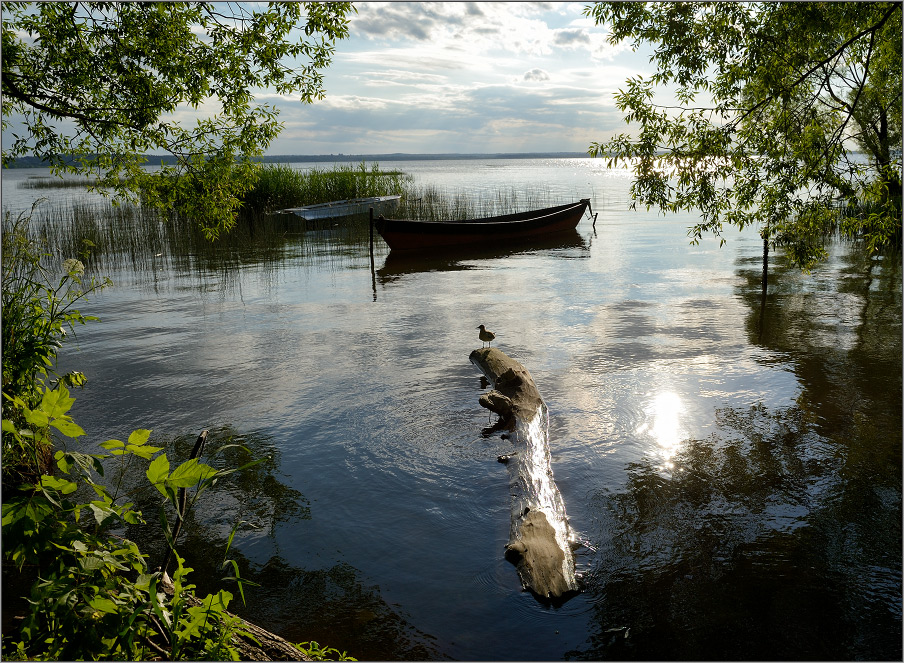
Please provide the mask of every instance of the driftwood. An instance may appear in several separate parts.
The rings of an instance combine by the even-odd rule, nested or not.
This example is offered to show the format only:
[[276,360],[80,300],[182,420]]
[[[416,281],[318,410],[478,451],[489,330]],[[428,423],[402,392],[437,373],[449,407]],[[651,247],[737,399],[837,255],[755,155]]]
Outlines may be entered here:
[[515,452],[498,457],[510,469],[512,500],[510,539],[506,547],[506,558],[516,565],[523,588],[529,590],[542,600],[561,601],[578,591],[573,555],[574,533],[569,524],[561,495],[553,479],[548,442],[548,420],[547,409],[527,369],[497,348],[485,348],[472,351],[469,358],[493,384],[494,390],[480,395],[479,404],[501,416],[497,428],[509,429]]
[[[308,661],[312,660],[295,646],[283,638],[237,616],[227,611],[226,614],[241,621],[241,628],[251,634],[258,642],[244,636],[234,636],[230,644],[240,652],[240,661]],[[161,585],[165,593],[172,595],[175,590],[169,575],[164,574]],[[202,601],[193,595],[187,594],[182,596],[186,602],[195,607],[202,605]]]

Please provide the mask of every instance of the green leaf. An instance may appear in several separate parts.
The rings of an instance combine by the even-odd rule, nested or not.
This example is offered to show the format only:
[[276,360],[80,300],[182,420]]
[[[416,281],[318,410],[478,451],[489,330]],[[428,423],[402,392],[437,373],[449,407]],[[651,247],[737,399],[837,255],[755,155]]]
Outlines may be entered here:
[[38,410],[32,410],[26,409],[24,412],[26,421],[30,424],[39,428],[43,428],[49,425],[49,418],[45,412]]
[[93,555],[78,559],[78,562],[83,571],[90,573],[104,567],[105,565],[104,561],[100,558]]
[[57,419],[49,423],[67,437],[74,438],[85,435],[85,431],[79,426],[70,420],[66,419]]
[[[130,444],[126,446],[125,451],[120,450],[119,453],[129,452],[141,458],[149,460],[156,453],[162,450],[162,447],[155,447],[150,445],[136,446]],[[118,452],[114,451],[115,455]]]
[[41,404],[41,408],[44,412],[53,417],[58,418],[64,417],[75,402],[74,398],[69,397],[69,392],[64,384],[59,384],[56,389],[45,391]]
[[89,605],[96,610],[106,613],[115,613],[119,611],[118,606],[110,599],[99,597],[94,597],[89,601]]
[[172,487],[185,488],[194,486],[210,476],[216,473],[215,469],[205,464],[199,463],[197,459],[191,459],[183,463],[172,472],[167,481]]
[[128,439],[129,445],[140,446],[146,443],[152,431],[147,429],[137,429],[131,433]]
[[166,497],[166,492],[162,484],[168,475],[170,465],[165,453],[152,460],[146,472],[147,477],[152,484],[156,486],[159,491]]
[[120,440],[111,439],[101,443],[100,444],[101,447],[109,450],[120,448],[126,445]]
[[47,475],[43,475],[41,478],[41,485],[42,487],[60,491],[64,495],[70,494],[76,490],[78,486],[74,482]]
[[93,501],[88,505],[92,512],[98,525],[104,525],[105,522],[110,519],[116,517],[117,514],[108,506],[97,501]]
[[139,524],[141,521],[140,517],[140,513],[130,510],[123,512],[122,516],[125,521],[130,524]]

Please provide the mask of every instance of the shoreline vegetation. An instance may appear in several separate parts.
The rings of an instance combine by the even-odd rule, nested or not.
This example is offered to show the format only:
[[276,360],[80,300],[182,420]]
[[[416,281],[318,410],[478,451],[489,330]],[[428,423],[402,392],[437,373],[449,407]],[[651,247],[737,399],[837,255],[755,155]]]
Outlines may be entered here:
[[[329,201],[381,195],[402,195],[401,203],[392,216],[425,220],[464,219],[555,205],[553,193],[542,185],[526,190],[492,190],[479,197],[418,182],[400,170],[381,170],[378,164],[360,163],[356,165],[337,164],[330,169],[297,170],[281,163],[263,167],[256,185],[244,196],[243,207],[232,230],[211,242],[196,222],[173,212],[161,212],[150,206],[126,203],[116,205],[111,201],[72,201],[38,204],[32,211],[27,233],[42,244],[49,255],[79,255],[86,269],[94,274],[125,266],[138,271],[157,271],[168,264],[220,270],[239,267],[248,261],[265,262],[281,259],[291,238],[292,250],[304,254],[318,250],[315,246],[352,245],[365,247],[370,239],[367,214],[311,222],[278,210]],[[24,179],[18,187],[31,189],[88,188],[94,183],[88,178],[39,178]],[[3,219],[3,233],[11,231],[12,218]],[[344,259],[341,250],[335,260]]]

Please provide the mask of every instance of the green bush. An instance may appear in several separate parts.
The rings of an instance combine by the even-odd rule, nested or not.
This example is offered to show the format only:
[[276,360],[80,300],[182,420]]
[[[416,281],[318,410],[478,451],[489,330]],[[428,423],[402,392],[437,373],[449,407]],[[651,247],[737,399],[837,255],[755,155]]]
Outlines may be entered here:
[[[4,634],[3,657],[39,660],[145,660],[149,658],[239,660],[231,639],[237,635],[249,636],[239,619],[225,612],[233,596],[225,589],[194,602],[193,586],[185,581],[191,571],[176,552],[172,596],[161,591],[164,570],[150,572],[144,555],[135,543],[111,532],[115,528],[145,523],[142,514],[129,499],[94,479],[105,475],[105,461],[118,456],[120,476],[133,470],[132,463],[149,461],[145,473],[151,486],[157,489],[172,509],[180,510],[187,489],[194,489],[192,502],[221,478],[244,468],[217,470],[192,458],[170,471],[170,463],[161,448],[148,444],[151,430],[135,430],[126,441],[109,440],[99,445],[110,453],[55,452],[57,476],[44,474],[33,484],[23,486],[1,506],[5,561],[21,572],[30,571],[35,577],[28,600],[31,608],[15,637]],[[19,444],[51,445],[51,429],[71,439],[85,434],[68,413],[74,402],[63,383],[44,391],[38,405],[32,409],[19,397],[7,398],[6,410],[16,411],[27,426],[18,427],[12,417],[2,419],[3,435]],[[167,541],[174,547],[176,535],[161,508],[161,521]],[[72,499],[81,485],[97,498],[79,502]]]
[[[98,319],[83,314],[73,307],[80,301],[109,284],[109,280],[84,279],[84,266],[79,259],[54,260],[52,255],[42,250],[41,242],[29,233],[30,214],[24,213],[13,219],[7,211],[3,223],[2,265],[2,391],[5,397],[20,398],[28,405],[34,406],[47,383],[77,386],[84,384],[85,377],[76,371],[61,376],[55,370],[57,352],[68,334],[75,335],[75,325]],[[3,437],[3,480],[5,485],[31,481],[48,467],[48,448],[27,438],[14,445],[8,436]]]
[[74,257],[52,262],[52,255],[41,250],[40,242],[29,234],[30,214],[23,213],[13,220],[7,211],[3,223],[2,264],[2,391],[9,395],[20,395],[28,400],[50,375],[74,385],[81,382],[84,376],[72,374],[60,376],[55,373],[56,354],[67,334],[67,329],[74,334],[75,326],[98,318],[84,315],[72,307],[90,294],[111,284],[108,279],[100,281],[93,278],[84,283],[84,264]]

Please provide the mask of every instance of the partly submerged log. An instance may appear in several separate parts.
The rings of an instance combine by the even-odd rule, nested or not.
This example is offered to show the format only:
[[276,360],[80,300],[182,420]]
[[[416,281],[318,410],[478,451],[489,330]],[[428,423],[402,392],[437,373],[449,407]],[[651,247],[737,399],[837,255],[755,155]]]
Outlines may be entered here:
[[550,462],[547,409],[527,369],[497,348],[485,348],[472,351],[469,358],[493,384],[494,390],[481,395],[479,402],[482,406],[500,415],[500,426],[514,432],[510,437],[515,447],[514,452],[498,458],[508,466],[511,478],[512,501],[510,540],[506,547],[506,558],[515,564],[523,587],[544,600],[559,601],[578,591],[573,552],[575,537],[567,518],[563,500],[554,480]]
[[[241,629],[251,636],[239,635],[234,635],[230,643],[240,654],[239,660],[246,661],[311,661],[310,657],[285,639],[253,623],[226,611],[227,616],[239,620]],[[161,586],[165,593],[172,595],[174,591],[173,583],[168,574],[164,573]],[[188,604],[194,607],[202,605],[202,601],[192,594],[186,594],[182,597]],[[165,657],[168,652],[155,646]]]

